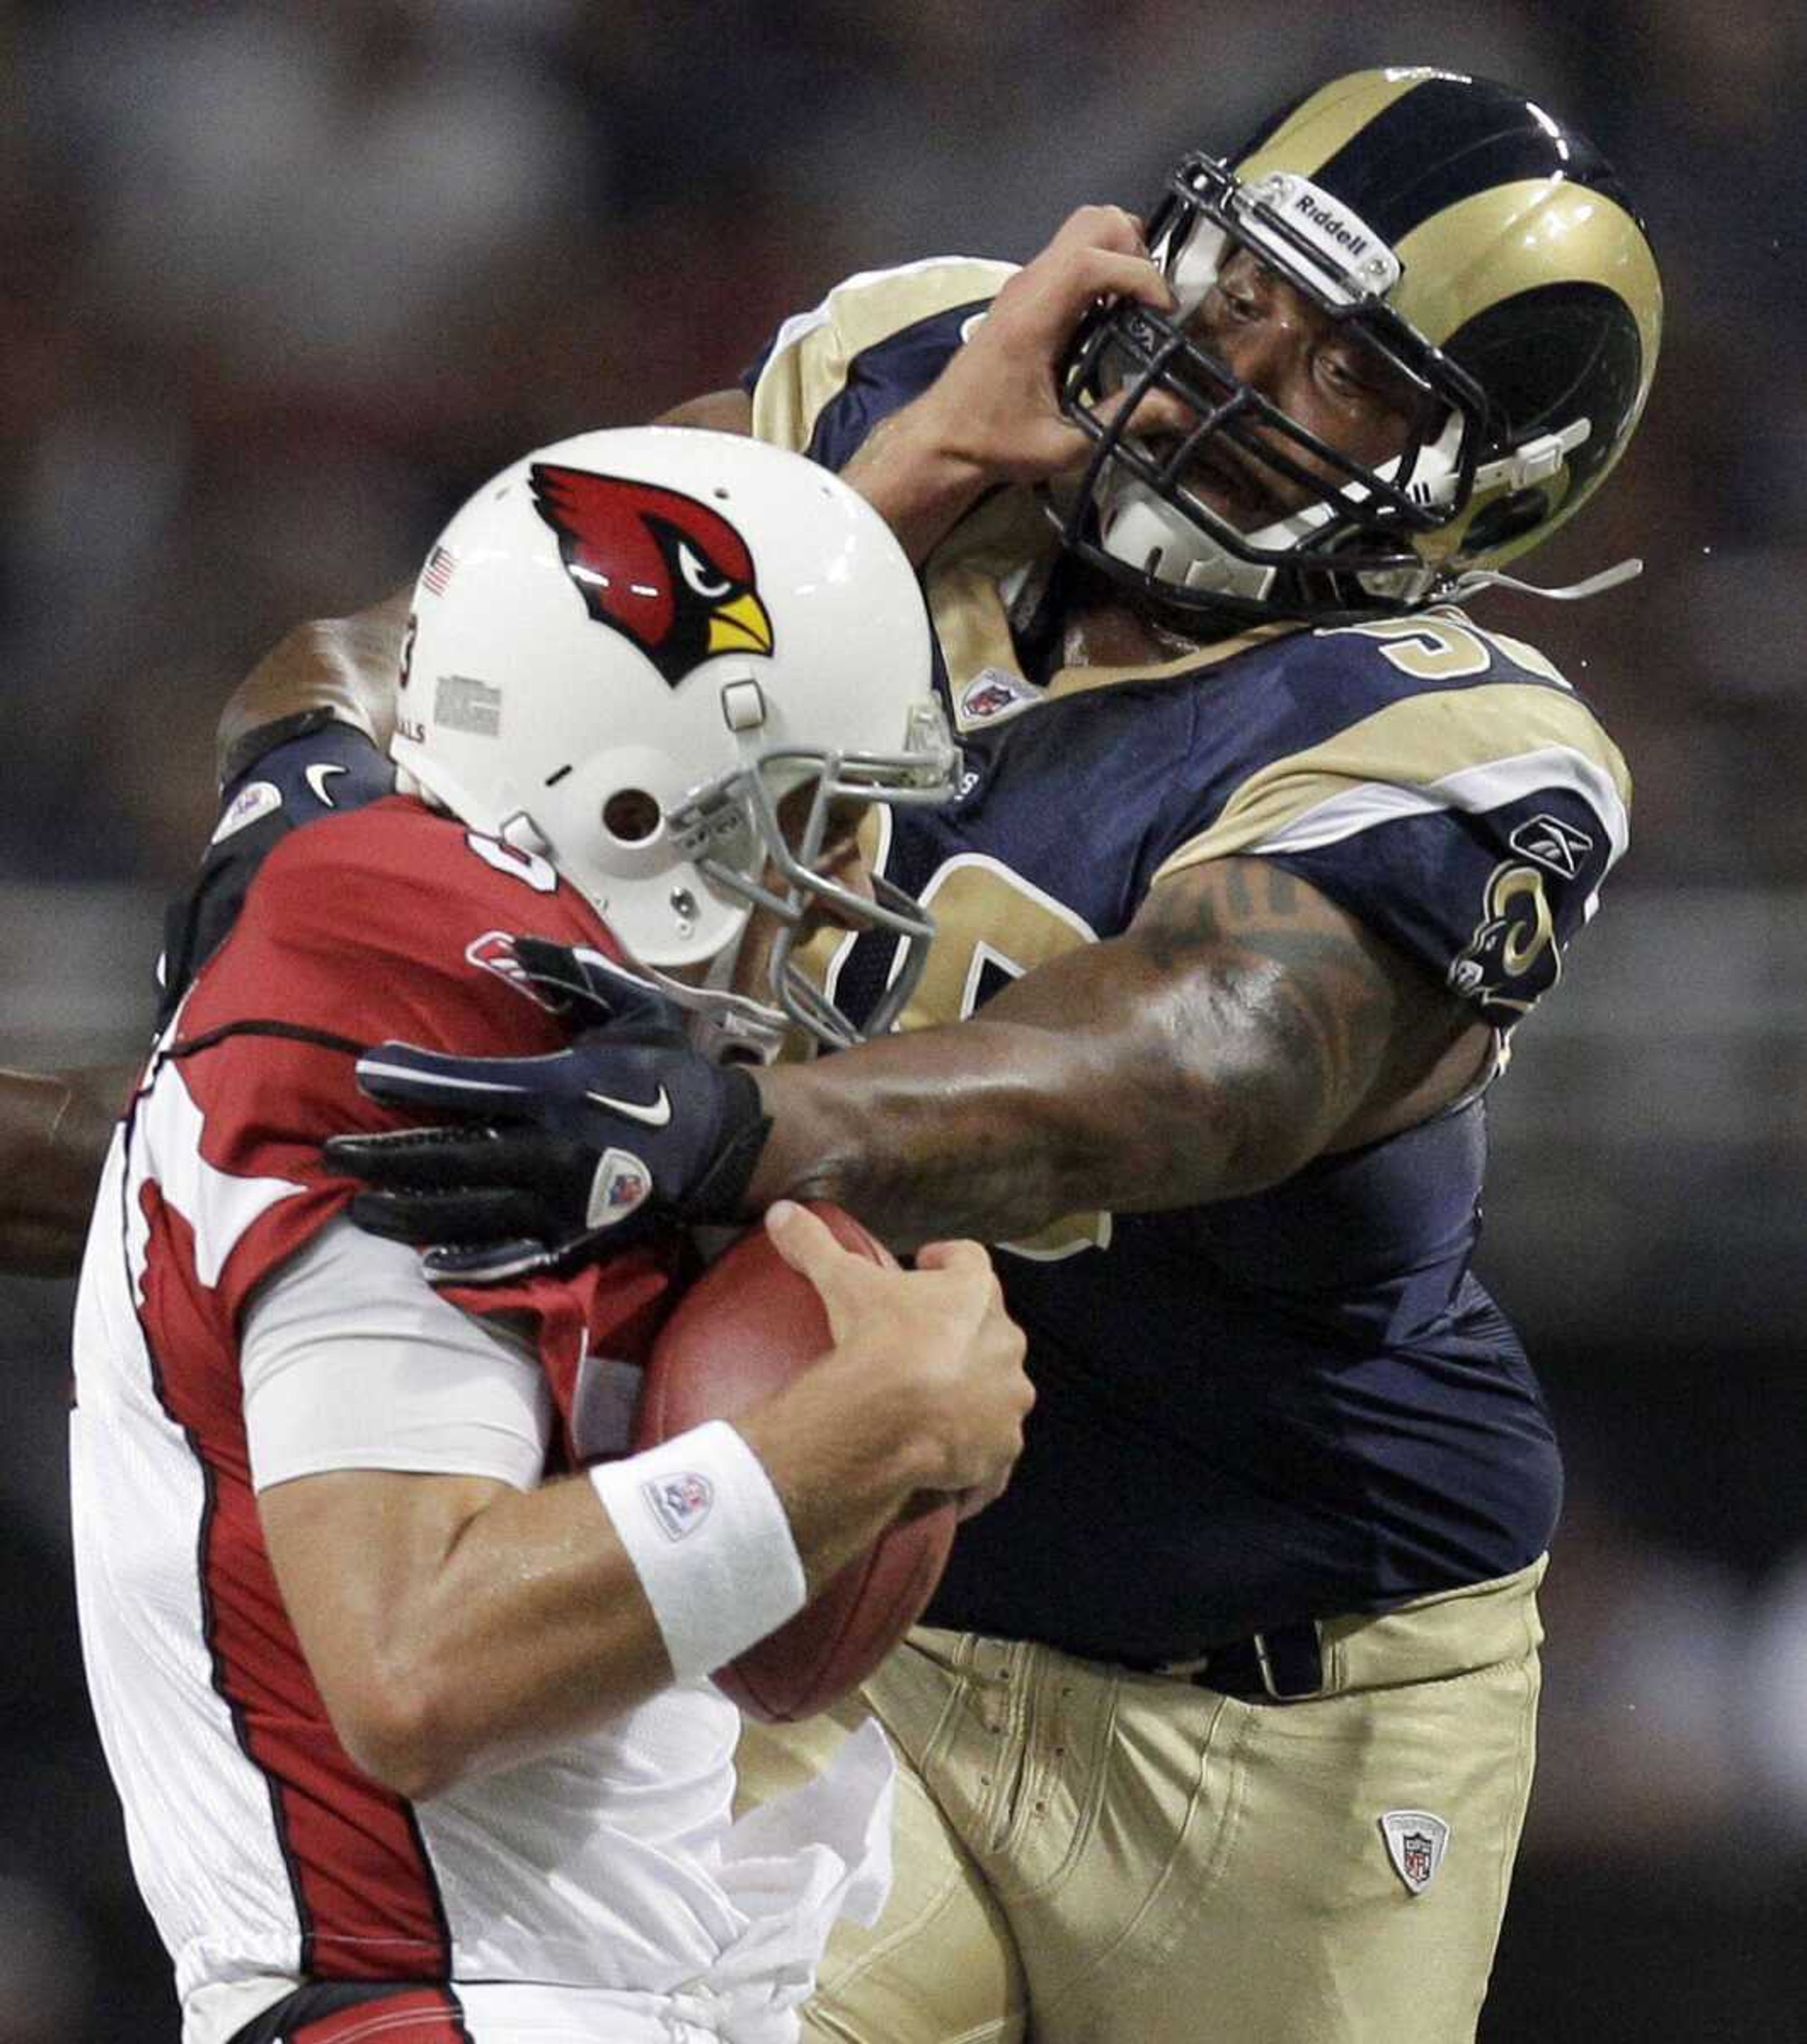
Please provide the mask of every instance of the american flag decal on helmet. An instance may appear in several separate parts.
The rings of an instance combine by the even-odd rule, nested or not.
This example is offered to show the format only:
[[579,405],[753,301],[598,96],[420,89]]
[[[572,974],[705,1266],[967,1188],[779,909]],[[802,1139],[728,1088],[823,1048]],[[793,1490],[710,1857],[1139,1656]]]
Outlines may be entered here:
[[443,545],[435,545],[428,559],[421,578],[424,588],[435,597],[444,595],[456,564],[455,556]]

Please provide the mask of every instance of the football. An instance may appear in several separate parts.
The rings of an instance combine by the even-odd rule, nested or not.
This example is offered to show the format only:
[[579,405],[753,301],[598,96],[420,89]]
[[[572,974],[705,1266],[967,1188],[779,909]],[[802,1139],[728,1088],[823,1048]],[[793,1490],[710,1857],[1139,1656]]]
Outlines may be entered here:
[[[750,1229],[689,1289],[655,1342],[636,1417],[635,1447],[647,1447],[710,1419],[730,1418],[785,1384],[830,1347],[829,1324],[812,1285],[784,1262],[762,1228]],[[953,1499],[924,1493],[861,1555],[849,1563],[791,1620],[716,1673],[714,1680],[747,1714],[765,1722],[796,1720],[820,1712],[865,1678],[920,1615],[941,1576],[953,1537],[957,1513]],[[856,1220],[831,1202],[805,1202],[846,1247],[894,1266],[890,1252]]]

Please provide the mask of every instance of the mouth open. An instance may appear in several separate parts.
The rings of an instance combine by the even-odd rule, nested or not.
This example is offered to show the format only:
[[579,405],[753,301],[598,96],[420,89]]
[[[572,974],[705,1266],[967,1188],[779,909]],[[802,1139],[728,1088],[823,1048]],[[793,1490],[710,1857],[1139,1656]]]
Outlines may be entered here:
[[[1225,449],[1219,442],[1207,440],[1186,461],[1178,478],[1183,487],[1241,531],[1254,530],[1283,515],[1287,508],[1276,487],[1264,478],[1252,462]],[[1174,436],[1153,449],[1161,459],[1170,459],[1183,443]]]

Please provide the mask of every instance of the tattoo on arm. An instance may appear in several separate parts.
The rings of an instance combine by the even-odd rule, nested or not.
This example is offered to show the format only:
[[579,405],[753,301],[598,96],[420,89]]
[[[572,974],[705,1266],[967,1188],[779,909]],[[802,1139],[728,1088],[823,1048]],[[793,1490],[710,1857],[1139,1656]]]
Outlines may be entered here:
[[1009,984],[968,1020],[904,1032],[809,1065],[774,1066],[759,1077],[774,1129],[751,1188],[755,1207],[785,1190],[839,1198],[900,1247],[945,1231],[1011,1242],[1067,1218],[1183,1205],[1249,1193],[1287,1177],[1323,1151],[1375,1139],[1441,1105],[1425,1080],[1464,1028],[1441,989],[1306,883],[1259,860],[1222,860],[1162,881],[1123,936],[1059,952]]
[[1313,1155],[1356,1113],[1384,1076],[1410,989],[1401,984],[1400,962],[1318,893],[1266,861],[1234,859],[1214,863],[1164,882],[1151,894],[1131,932],[1181,1010],[1178,1020],[1199,1058],[1242,1093],[1251,1139],[1300,1143]]

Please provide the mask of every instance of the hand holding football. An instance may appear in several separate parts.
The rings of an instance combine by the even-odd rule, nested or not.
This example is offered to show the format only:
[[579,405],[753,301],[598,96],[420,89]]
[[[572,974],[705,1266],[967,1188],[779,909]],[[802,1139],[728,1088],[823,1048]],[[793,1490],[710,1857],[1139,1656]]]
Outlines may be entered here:
[[[812,1285],[785,1262],[765,1229],[754,1228],[722,1256],[688,1293],[657,1339],[643,1390],[635,1446],[644,1449],[711,1419],[731,1419],[787,1384],[831,1346],[827,1320]],[[796,1616],[716,1673],[714,1680],[746,1713],[765,1721],[788,1721],[816,1714],[865,1678],[920,1616],[942,1573],[955,1531],[957,1505],[951,1496],[924,1493],[861,1554],[845,1566]],[[845,1247],[895,1268],[889,1251],[849,1214],[829,1202],[805,1202]]]

